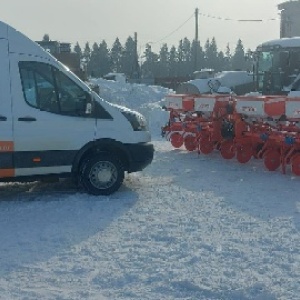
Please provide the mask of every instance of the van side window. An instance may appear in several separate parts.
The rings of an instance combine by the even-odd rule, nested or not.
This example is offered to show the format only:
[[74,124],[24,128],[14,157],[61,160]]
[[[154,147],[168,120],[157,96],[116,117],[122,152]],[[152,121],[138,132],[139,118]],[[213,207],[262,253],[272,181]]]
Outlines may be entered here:
[[91,102],[91,96],[59,70],[49,64],[37,62],[24,61],[19,63],[20,73],[25,100],[29,105],[41,110],[47,111],[58,114],[90,117],[92,115],[86,113],[87,102]]
[[71,114],[80,115],[85,113],[88,100],[91,102],[91,99],[87,99],[88,95],[82,88],[77,85],[69,78],[61,72],[55,69],[55,74],[59,99],[61,113],[66,114]]

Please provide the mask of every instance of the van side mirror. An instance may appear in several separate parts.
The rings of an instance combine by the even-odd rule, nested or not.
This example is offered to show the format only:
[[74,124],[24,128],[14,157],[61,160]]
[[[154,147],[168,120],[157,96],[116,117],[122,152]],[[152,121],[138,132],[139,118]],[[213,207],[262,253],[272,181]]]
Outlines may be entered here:
[[85,91],[83,95],[82,93],[82,97],[78,98],[76,102],[75,103],[75,108],[76,112],[80,115],[90,115],[92,112],[92,98],[90,93]]
[[90,115],[92,112],[92,103],[90,102],[89,101],[86,105],[86,107],[85,114]]
[[92,114],[92,107],[93,107],[92,103],[93,99],[91,93],[87,92],[85,92],[85,106],[84,110],[86,115],[88,115]]

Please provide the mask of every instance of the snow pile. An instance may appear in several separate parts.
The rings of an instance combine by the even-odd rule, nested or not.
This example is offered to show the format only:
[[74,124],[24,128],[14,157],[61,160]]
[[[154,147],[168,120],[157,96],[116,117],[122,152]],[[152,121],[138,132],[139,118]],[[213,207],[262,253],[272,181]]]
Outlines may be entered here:
[[125,106],[141,113],[147,118],[150,129],[154,135],[160,134],[160,128],[168,121],[168,113],[162,109],[163,103],[163,98],[167,95],[175,91],[159,86],[149,86],[142,84],[134,84],[103,79],[99,78],[100,79],[90,79],[90,84],[95,85],[99,87],[99,93],[100,97],[109,102]]
[[123,82],[124,83],[110,80],[100,79],[90,79],[91,84],[99,86],[99,95],[105,100],[116,104],[123,105],[130,108],[138,110],[142,106],[160,101],[165,95],[173,91],[166,88],[155,86],[148,86],[141,84],[134,84]]

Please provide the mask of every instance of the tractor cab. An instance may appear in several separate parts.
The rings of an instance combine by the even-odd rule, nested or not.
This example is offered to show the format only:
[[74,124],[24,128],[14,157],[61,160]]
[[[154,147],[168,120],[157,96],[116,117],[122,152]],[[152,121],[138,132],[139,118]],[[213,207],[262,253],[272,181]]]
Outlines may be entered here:
[[254,65],[254,78],[256,86],[256,90],[264,95],[283,95],[288,94],[291,90],[295,88],[293,84],[298,77],[300,68],[300,37],[295,37],[291,38],[283,38],[263,43],[257,47],[255,54]]

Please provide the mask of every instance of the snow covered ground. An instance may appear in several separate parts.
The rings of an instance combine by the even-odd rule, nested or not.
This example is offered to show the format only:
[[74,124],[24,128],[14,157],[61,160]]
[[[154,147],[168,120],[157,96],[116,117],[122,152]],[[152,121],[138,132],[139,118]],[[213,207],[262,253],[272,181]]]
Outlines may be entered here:
[[142,172],[128,175],[121,189],[114,195],[107,197],[97,197],[88,195],[76,190],[68,180],[50,184],[36,182],[27,184],[13,183],[0,185],[0,299],[52,299],[60,300],[91,299],[95,300],[136,299],[141,300],[208,299],[257,300],[300,299],[300,213],[300,179],[289,173],[283,176],[279,171],[270,173],[264,169],[261,161],[254,160],[243,166],[234,160],[226,162],[217,152],[207,156],[188,152],[183,149],[176,150],[158,135],[164,114],[157,103],[168,91],[162,88],[137,85],[119,85],[115,83],[102,81],[100,91],[103,97],[114,95],[117,102],[137,109],[146,114],[149,119],[156,151],[153,163]]

